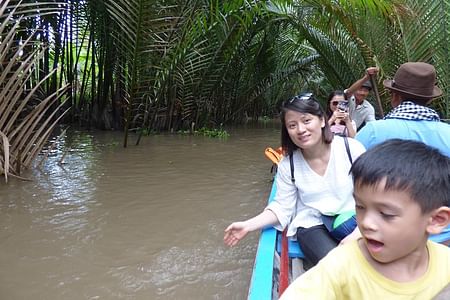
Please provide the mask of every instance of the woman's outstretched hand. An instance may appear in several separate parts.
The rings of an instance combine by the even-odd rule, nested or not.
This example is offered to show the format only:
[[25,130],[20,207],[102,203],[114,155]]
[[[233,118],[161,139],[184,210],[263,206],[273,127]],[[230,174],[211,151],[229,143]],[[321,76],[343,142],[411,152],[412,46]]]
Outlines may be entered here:
[[244,238],[249,231],[246,226],[246,222],[234,222],[225,229],[224,239],[224,243],[229,246],[234,246],[243,238]]
[[262,213],[252,218],[245,221],[235,222],[228,226],[225,230],[224,239],[224,243],[229,246],[234,246],[242,239],[246,236],[248,232],[258,230],[270,225],[279,224],[277,217],[270,209],[265,209]]

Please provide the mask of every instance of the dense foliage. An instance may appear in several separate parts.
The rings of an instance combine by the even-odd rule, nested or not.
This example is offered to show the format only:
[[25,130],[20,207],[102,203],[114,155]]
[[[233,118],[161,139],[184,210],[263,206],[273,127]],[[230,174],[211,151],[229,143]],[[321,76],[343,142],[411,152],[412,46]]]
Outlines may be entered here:
[[[284,0],[262,1],[227,0],[64,0],[60,1],[6,0],[1,3],[0,53],[2,73],[0,80],[2,116],[17,128],[22,120],[5,117],[7,78],[22,77],[23,96],[14,98],[20,110],[26,110],[50,99],[58,99],[68,110],[64,122],[106,129],[125,130],[124,146],[128,145],[128,132],[138,132],[137,144],[143,133],[165,130],[177,131],[194,130],[204,127],[213,129],[225,124],[276,115],[281,101],[303,90],[312,90],[323,99],[333,89],[343,89],[361,76],[366,67],[376,65],[382,69],[378,81],[385,111],[389,109],[381,81],[392,76],[399,65],[407,61],[425,61],[437,66],[439,84],[446,94],[432,103],[444,117],[450,118],[449,89],[450,74],[449,53],[449,22],[450,2],[442,0],[380,0],[290,1]],[[11,149],[17,149],[10,132],[0,125],[0,131],[11,144]],[[48,107],[60,118],[65,110],[58,109],[58,101]],[[20,71],[11,64],[19,65],[26,62],[34,65]],[[29,98],[28,106],[19,102]]]

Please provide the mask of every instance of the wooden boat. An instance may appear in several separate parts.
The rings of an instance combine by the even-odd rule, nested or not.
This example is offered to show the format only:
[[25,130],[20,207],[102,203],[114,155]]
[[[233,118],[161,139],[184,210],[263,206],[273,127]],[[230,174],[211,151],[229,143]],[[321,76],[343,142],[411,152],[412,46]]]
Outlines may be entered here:
[[[248,300],[276,300],[293,280],[299,276],[304,272],[303,265],[303,260],[304,256],[297,242],[289,240],[284,234],[273,227],[262,229],[260,236],[251,279],[248,296]],[[450,226],[443,233],[436,235],[430,236],[430,239],[436,242],[442,243],[450,241]],[[273,200],[276,193],[276,185],[274,180],[268,200],[269,204]],[[266,156],[274,162],[282,158],[277,155],[273,156],[274,150],[270,149],[270,155],[266,152]],[[270,158],[271,154],[275,159]]]
[[[303,272],[303,266],[302,262],[303,254],[298,246],[297,242],[287,241],[289,249],[286,249],[286,238],[283,251],[281,251],[281,246],[283,237],[283,233],[271,227],[262,230],[260,235],[248,296],[248,300],[265,300],[278,299],[280,293],[286,288],[289,283]],[[269,202],[273,200],[276,192],[276,186],[274,181],[269,198]],[[282,278],[287,279],[287,283],[281,284]]]

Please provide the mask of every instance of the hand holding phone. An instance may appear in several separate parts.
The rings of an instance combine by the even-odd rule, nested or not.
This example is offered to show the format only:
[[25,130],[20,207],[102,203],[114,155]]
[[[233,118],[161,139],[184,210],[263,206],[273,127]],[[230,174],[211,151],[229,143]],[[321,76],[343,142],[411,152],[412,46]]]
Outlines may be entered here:
[[342,112],[347,112],[348,110],[348,105],[349,107],[348,101],[339,101],[338,106],[337,104],[337,109]]

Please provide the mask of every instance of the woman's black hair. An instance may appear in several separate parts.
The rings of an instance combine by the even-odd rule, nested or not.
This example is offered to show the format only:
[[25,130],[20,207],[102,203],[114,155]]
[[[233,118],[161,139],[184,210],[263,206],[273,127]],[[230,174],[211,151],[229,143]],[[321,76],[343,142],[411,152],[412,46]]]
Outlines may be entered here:
[[319,102],[317,101],[312,93],[302,93],[286,101],[282,104],[280,117],[281,119],[281,143],[283,151],[286,155],[290,155],[299,148],[291,139],[288,133],[285,122],[285,118],[286,112],[290,110],[302,113],[309,114],[316,116],[324,120],[325,125],[322,129],[322,139],[324,143],[328,144],[332,142],[333,138],[333,134],[330,129],[327,117]]

